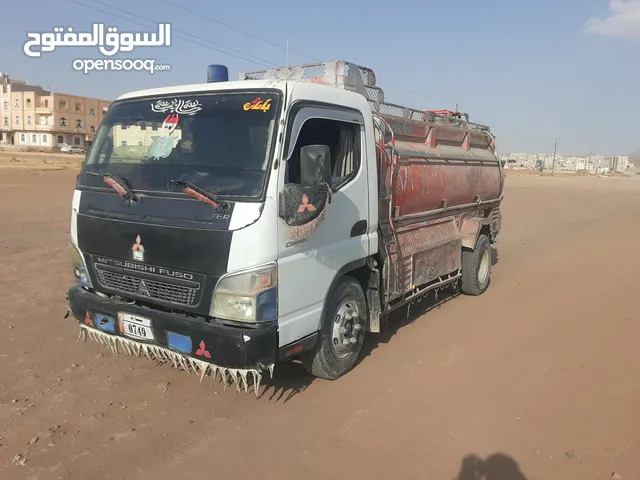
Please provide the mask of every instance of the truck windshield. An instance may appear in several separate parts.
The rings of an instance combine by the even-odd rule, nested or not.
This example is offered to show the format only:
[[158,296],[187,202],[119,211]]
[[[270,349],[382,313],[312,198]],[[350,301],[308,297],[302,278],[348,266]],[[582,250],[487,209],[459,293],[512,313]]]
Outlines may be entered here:
[[266,91],[247,93],[197,94],[158,97],[119,102],[112,105],[99,128],[80,177],[80,185],[92,187],[106,187],[98,174],[117,174],[125,178],[133,191],[179,191],[171,181],[179,180],[191,182],[216,195],[246,197],[260,197],[268,171],[279,103],[279,93]]

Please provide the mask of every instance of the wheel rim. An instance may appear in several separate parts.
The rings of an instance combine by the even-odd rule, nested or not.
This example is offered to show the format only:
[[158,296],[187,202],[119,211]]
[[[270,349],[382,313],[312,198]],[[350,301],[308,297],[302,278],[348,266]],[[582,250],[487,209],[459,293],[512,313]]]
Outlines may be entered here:
[[479,267],[478,272],[478,280],[482,285],[486,281],[489,272],[490,260],[489,252],[486,249],[483,253]]
[[364,331],[363,321],[360,314],[357,302],[347,299],[342,302],[336,311],[332,328],[332,348],[335,354],[339,358],[344,358],[353,352],[357,350],[362,332]]

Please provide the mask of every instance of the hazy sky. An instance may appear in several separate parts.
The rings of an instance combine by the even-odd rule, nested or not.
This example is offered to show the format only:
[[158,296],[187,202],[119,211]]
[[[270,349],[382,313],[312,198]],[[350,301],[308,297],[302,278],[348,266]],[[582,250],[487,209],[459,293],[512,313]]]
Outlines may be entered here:
[[[290,63],[307,63],[315,60],[347,60],[372,68],[388,99],[423,109],[454,108],[456,102],[474,119],[493,126],[501,151],[551,152],[556,135],[559,139],[559,153],[579,154],[591,151],[604,154],[626,154],[640,148],[640,138],[633,115],[640,111],[638,80],[640,76],[640,0],[404,0],[296,1],[288,0],[219,2],[208,0],[33,0],[22,7],[23,12],[1,20],[0,71],[61,92],[112,99],[128,91],[158,86],[205,81],[207,64],[220,63],[228,65],[231,75],[286,62],[285,48],[287,30],[290,36]],[[29,31],[51,32],[55,26],[72,27],[77,31],[89,31],[95,21],[129,32],[154,31],[158,22],[172,23],[172,47],[135,49],[131,54],[119,54],[115,58],[152,58],[172,66],[172,71],[153,74],[96,72],[86,75],[73,70],[70,63],[77,58],[105,58],[93,47],[63,48],[31,59],[22,52]]]

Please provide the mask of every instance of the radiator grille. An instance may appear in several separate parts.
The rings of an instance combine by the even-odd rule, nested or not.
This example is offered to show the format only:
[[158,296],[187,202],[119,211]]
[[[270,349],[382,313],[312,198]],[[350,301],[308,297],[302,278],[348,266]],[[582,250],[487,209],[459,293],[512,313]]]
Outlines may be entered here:
[[96,274],[100,283],[105,287],[110,289],[143,297],[147,297],[177,304],[188,305],[196,304],[198,288],[194,288],[186,286],[173,284],[145,278],[144,279],[127,274],[114,272],[96,268]]

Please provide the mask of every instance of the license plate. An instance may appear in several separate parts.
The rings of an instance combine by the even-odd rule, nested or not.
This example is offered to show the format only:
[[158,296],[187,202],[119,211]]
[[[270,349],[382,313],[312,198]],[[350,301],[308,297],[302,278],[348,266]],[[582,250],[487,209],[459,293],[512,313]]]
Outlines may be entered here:
[[125,313],[120,313],[119,316],[121,333],[129,337],[141,340],[151,341],[155,340],[152,328],[152,323],[150,319],[136,315]]

